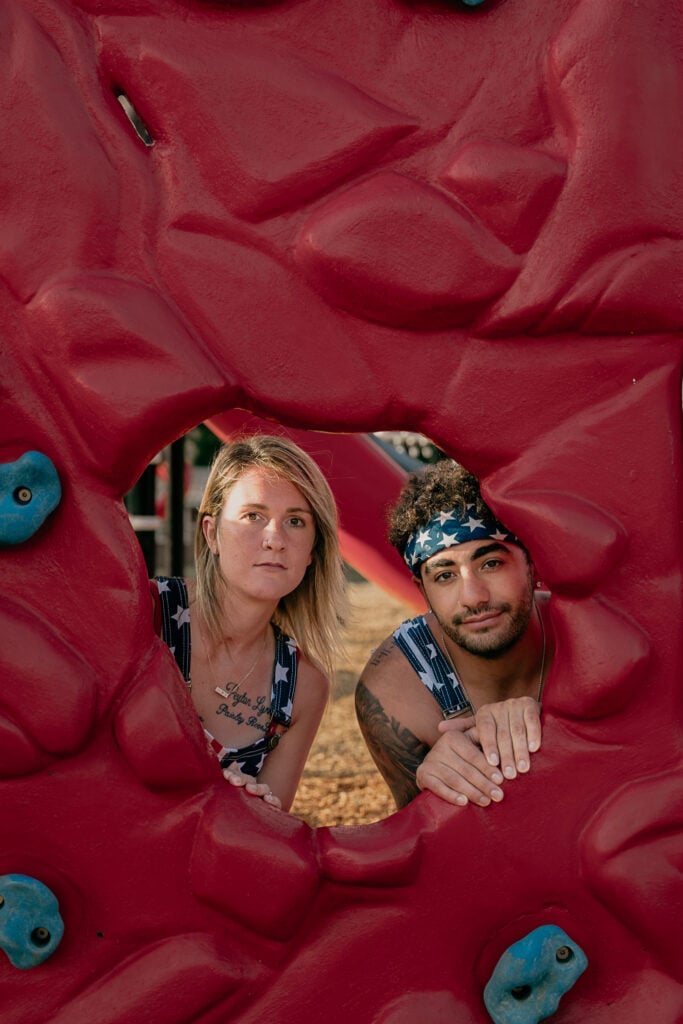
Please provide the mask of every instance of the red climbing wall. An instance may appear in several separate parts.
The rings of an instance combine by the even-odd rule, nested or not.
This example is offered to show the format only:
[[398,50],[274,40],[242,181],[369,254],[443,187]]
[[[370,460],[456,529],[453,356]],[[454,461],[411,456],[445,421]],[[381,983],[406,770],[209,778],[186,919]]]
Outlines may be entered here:
[[[584,949],[589,967],[559,1005],[560,1024],[676,1024],[683,1016],[680,928],[683,803],[681,732],[680,409],[683,217],[683,14],[676,0],[487,0],[477,7],[446,0],[5,0],[0,9],[2,104],[0,279],[3,427],[0,484],[21,504],[26,494],[10,469],[28,451],[47,456],[58,472],[62,493],[20,540],[14,522],[29,512],[0,507],[3,577],[0,715],[1,873],[36,877],[56,894],[66,931],[54,954],[29,970],[0,959],[3,1024],[311,1024],[486,1023],[482,991],[504,949],[539,925],[558,924]],[[377,826],[316,831],[223,785],[168,652],[152,636],[144,565],[120,499],[155,453],[186,429],[237,406],[294,426],[345,431],[419,429],[479,474],[498,514],[529,546],[552,597],[558,651],[546,692],[544,748],[498,807],[451,809],[429,795]],[[144,120],[151,146],[139,138],[116,97],[121,92]]]

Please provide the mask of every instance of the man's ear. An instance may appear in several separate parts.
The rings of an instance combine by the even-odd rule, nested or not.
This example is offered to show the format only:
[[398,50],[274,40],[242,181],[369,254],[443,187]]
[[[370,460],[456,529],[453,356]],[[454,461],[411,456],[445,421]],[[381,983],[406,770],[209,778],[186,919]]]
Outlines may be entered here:
[[431,604],[426,592],[424,585],[422,581],[421,576],[420,577],[413,575],[412,578],[414,584],[419,591],[427,607],[430,612],[432,611]]
[[529,560],[529,567],[533,584],[533,589],[540,589],[545,590],[548,588],[546,586],[539,576],[535,564]]
[[211,515],[205,515],[202,520],[202,530],[208,547],[212,554],[217,554],[218,552],[215,517]]

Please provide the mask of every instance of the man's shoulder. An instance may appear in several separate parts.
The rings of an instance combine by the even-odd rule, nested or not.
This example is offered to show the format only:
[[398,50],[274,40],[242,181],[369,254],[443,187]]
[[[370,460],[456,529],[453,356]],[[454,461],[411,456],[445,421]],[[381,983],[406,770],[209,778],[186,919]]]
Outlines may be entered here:
[[396,641],[396,634],[405,627],[416,620],[408,620],[402,623],[373,650],[362,673],[361,680],[366,687],[372,691],[381,687],[385,680],[390,680],[394,686],[398,676],[411,677],[414,673]]
[[387,663],[391,663],[399,653],[396,647],[393,632],[383,640],[371,653],[363,670],[363,677],[373,677],[379,675],[382,671]]

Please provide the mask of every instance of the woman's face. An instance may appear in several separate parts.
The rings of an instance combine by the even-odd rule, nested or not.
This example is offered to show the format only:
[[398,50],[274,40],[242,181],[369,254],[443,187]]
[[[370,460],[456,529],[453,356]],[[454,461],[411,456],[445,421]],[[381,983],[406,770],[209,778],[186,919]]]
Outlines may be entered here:
[[252,598],[277,601],[297,588],[312,560],[312,552],[316,536],[315,520],[309,503],[290,481],[270,470],[252,468],[245,471],[229,491],[223,510],[218,517],[205,516],[202,525],[205,537],[212,552],[219,555],[221,571],[233,594],[240,591]]

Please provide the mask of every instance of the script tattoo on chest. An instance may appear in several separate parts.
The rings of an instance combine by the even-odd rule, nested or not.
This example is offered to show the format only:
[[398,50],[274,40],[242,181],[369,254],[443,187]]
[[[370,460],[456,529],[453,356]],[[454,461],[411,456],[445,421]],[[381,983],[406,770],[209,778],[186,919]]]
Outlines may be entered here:
[[421,792],[415,779],[417,769],[424,759],[430,748],[397,720],[388,717],[381,703],[360,680],[356,690],[356,711],[360,727],[374,761],[390,789],[398,808],[404,807]]
[[273,710],[264,695],[252,700],[249,695],[240,689],[237,683],[226,683],[222,689],[228,698],[216,708],[216,715],[222,715],[240,725],[247,725],[266,734],[272,718]]

